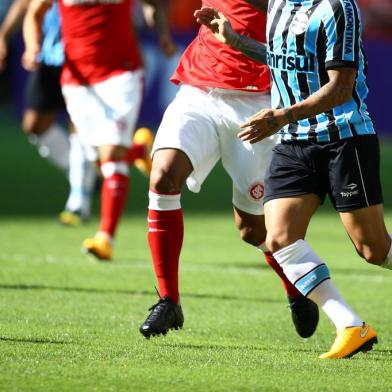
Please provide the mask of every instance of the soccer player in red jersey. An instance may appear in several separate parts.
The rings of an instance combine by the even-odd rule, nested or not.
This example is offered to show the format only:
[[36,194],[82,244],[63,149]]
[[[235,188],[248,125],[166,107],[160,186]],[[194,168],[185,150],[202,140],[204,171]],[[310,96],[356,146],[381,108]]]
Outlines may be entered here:
[[[83,248],[88,252],[103,260],[109,260],[112,256],[112,243],[118,223],[126,201],[128,188],[128,164],[136,160],[147,172],[151,163],[149,155],[153,139],[151,132],[145,129],[135,133],[132,143],[132,135],[137,119],[142,98],[143,80],[143,65],[132,23],[132,0],[59,0],[65,58],[61,79],[63,93],[70,116],[85,145],[90,146],[90,158],[98,160],[103,178],[101,197],[101,217],[99,229],[95,236],[84,241]],[[42,18],[54,0],[32,0],[23,25],[26,47],[23,59],[25,67],[32,70],[36,68],[42,36],[41,27]],[[173,54],[175,49],[169,33],[164,10],[159,0],[145,0],[143,3],[152,7],[161,46],[167,56]]]
[[[156,137],[153,149],[153,163],[150,182],[148,222],[148,238],[159,289],[160,299],[140,328],[140,332],[147,338],[153,335],[165,334],[170,329],[182,328],[184,319],[179,300],[178,269],[183,237],[183,219],[180,201],[181,190],[185,182],[191,191],[198,192],[203,182],[220,158],[233,183],[233,197],[234,217],[242,239],[263,251],[267,261],[282,279],[291,307],[293,320],[298,333],[304,337],[312,336],[318,322],[318,308],[313,302],[302,296],[286,278],[279,266],[264,246],[266,235],[263,211],[264,173],[270,160],[272,149],[276,141],[275,136],[257,144],[244,143],[236,136],[240,131],[239,125],[256,111],[270,105],[270,85],[268,68],[249,58],[239,51],[217,41],[208,27],[201,26],[198,35],[185,51],[172,78],[173,83],[181,84],[179,92],[166,111]],[[235,30],[260,42],[265,42],[266,17],[256,0],[227,0],[223,2],[216,0],[203,0],[202,5],[221,9],[230,19]],[[197,10],[195,15],[199,22],[202,15]]]

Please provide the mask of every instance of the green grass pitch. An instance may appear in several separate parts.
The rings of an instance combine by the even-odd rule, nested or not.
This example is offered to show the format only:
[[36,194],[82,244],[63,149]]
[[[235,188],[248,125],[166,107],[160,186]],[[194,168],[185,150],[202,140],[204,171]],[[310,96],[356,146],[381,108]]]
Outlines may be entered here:
[[[217,168],[198,197],[184,191],[185,237],[180,270],[182,301],[185,317],[184,329],[159,338],[144,339],[137,329],[147,314],[147,308],[156,301],[155,282],[146,241],[146,180],[135,173],[127,211],[119,230],[113,263],[99,263],[79,253],[81,240],[96,230],[97,217],[81,228],[69,229],[56,225],[56,214],[61,210],[66,192],[66,180],[38,156],[15,127],[2,125],[0,140],[2,147],[0,212],[0,391],[316,391],[392,391],[392,273],[366,264],[357,256],[336,216],[328,206],[323,207],[312,222],[307,239],[329,265],[335,283],[355,310],[379,332],[379,343],[372,352],[358,355],[349,360],[319,361],[318,355],[328,349],[335,337],[332,325],[323,314],[317,332],[312,338],[304,340],[295,334],[280,282],[264,262],[260,253],[240,241],[232,220],[230,201],[230,184],[221,168]],[[383,142],[383,173],[388,225],[392,232],[392,143]]]

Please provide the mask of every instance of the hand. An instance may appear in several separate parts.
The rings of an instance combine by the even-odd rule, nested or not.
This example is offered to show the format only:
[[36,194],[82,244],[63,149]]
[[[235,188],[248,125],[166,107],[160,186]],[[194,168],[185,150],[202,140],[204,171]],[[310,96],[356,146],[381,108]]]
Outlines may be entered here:
[[283,110],[281,109],[262,109],[261,111],[255,114],[255,115],[248,119],[248,121],[240,125],[243,130],[237,136],[243,141],[247,141],[253,144],[258,142],[268,137],[273,135],[287,124],[288,122]]
[[6,40],[5,39],[1,33],[0,35],[0,72],[3,71],[6,65],[6,58],[8,53],[7,44]]
[[238,40],[239,36],[233,29],[230,22],[224,14],[213,8],[209,7],[203,7],[200,9],[195,11],[194,15],[198,23],[207,27],[214,35],[220,42],[233,46],[236,41]]
[[22,64],[25,69],[30,72],[38,70],[40,64],[39,60],[40,48],[26,48],[26,49],[22,56]]
[[162,51],[165,56],[165,57],[169,58],[173,56],[177,51],[177,48],[175,44],[169,35],[162,35],[159,40],[160,46]]

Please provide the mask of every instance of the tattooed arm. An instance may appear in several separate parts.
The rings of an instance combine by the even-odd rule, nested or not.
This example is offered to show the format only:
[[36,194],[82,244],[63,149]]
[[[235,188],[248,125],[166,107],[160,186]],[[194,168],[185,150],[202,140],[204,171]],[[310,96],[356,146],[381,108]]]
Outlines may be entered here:
[[[203,7],[194,13],[198,23],[204,25],[211,30],[211,31],[218,40],[238,50],[247,56],[260,63],[266,64],[266,48],[265,44],[253,39],[235,32],[232,27],[229,20],[225,16],[225,15],[213,8],[207,7]],[[263,3],[255,0],[249,3]]]
[[286,125],[300,120],[313,117],[321,113],[326,112],[346,102],[351,99],[356,78],[357,70],[353,68],[338,68],[328,70],[329,82],[316,92],[304,100],[293,105],[287,108],[279,109],[264,109],[253,116],[245,123],[240,126],[244,129],[239,134],[240,139],[251,143],[255,143],[274,134]]

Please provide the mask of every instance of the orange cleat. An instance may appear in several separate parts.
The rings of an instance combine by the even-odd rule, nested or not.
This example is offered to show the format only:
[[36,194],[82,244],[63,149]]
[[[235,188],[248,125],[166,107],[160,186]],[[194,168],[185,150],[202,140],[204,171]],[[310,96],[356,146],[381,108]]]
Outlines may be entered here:
[[337,336],[329,352],[320,355],[319,358],[324,359],[331,359],[348,358],[359,352],[366,352],[372,350],[374,344],[378,342],[376,331],[372,327],[365,323],[364,323],[362,327],[348,327],[340,331],[337,331]]
[[112,241],[110,237],[107,233],[103,232],[98,232],[94,237],[85,239],[82,245],[82,251],[85,253],[94,255],[97,259],[108,261],[112,259]]

